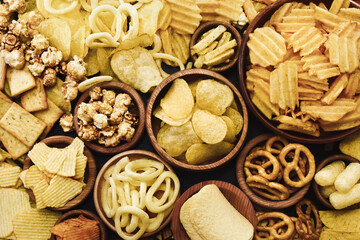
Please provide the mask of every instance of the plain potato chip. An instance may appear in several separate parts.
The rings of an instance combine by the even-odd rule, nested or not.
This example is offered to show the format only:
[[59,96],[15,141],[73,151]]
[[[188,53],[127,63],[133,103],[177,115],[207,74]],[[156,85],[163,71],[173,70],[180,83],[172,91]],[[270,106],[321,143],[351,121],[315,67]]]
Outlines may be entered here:
[[227,131],[227,126],[224,120],[220,117],[209,112],[210,111],[202,110],[196,110],[193,115],[192,120],[192,124],[195,132],[199,137],[202,140],[206,143],[211,144],[215,144],[220,142],[223,141],[226,135]]
[[165,124],[159,131],[157,135],[157,140],[160,146],[165,149],[165,150],[170,156],[175,157],[179,156],[184,152],[193,144],[202,142],[195,132],[192,125],[190,121],[183,125],[176,127]]
[[218,82],[214,80],[208,79],[210,80],[203,80],[198,83],[196,89],[196,106],[201,109],[206,110],[216,115],[221,115],[225,112],[226,108],[230,106],[234,98],[233,92],[232,92],[231,88],[224,84]]
[[165,123],[171,126],[180,126],[184,124],[191,119],[192,115],[193,114],[189,114],[188,117],[184,118],[185,119],[180,119],[176,120],[168,116],[163,109],[159,106],[153,111],[153,115],[161,120]]
[[319,211],[320,218],[323,224],[327,227],[331,229],[336,229],[337,231],[352,232],[360,232],[360,209],[356,209],[354,210],[339,210],[335,211],[331,210],[327,211]]
[[340,141],[339,148],[342,153],[353,157],[359,160],[360,162],[360,132],[357,132],[345,138],[344,140]]
[[88,52],[84,59],[84,61],[86,64],[86,74],[87,76],[91,76],[94,75],[100,71],[100,70],[97,58],[97,53],[96,49],[92,48],[88,50]]
[[63,81],[59,78],[57,78],[57,81],[55,86],[53,87],[46,87],[45,92],[46,90],[47,98],[48,98],[56,105],[62,110],[66,113],[70,113],[71,111],[71,103],[70,101],[66,101],[64,97],[64,92],[63,94],[62,89]]
[[339,231],[336,229],[331,229],[324,227],[321,232],[319,240],[345,240],[343,239],[350,240],[358,240],[360,232],[351,232]]
[[192,113],[194,105],[194,99],[192,95],[191,91],[187,82],[183,79],[178,78],[174,81],[169,89],[165,95],[160,101],[160,105],[165,113],[171,118],[178,120],[186,118]]
[[215,144],[211,144],[199,143],[191,145],[186,152],[186,156],[185,154],[186,159],[189,164],[199,164],[212,160],[217,159],[227,154],[234,148],[234,144],[233,144],[226,142],[222,142]]
[[228,142],[233,143],[236,141],[236,131],[234,122],[228,117],[226,116],[221,116],[221,117],[224,121],[226,123],[227,129],[226,135],[224,139],[224,141]]
[[238,111],[231,107],[228,107],[223,115],[229,117],[233,122],[235,126],[235,131],[236,135],[239,134],[243,127],[244,122],[243,121],[243,117]]

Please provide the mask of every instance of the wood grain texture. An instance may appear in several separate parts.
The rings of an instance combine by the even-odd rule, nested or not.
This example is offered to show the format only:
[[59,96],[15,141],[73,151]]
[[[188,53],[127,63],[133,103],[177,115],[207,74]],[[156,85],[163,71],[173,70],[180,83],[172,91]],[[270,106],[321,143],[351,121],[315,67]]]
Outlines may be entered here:
[[[57,211],[64,211],[69,210],[74,208],[84,201],[88,197],[92,190],[95,182],[96,174],[96,165],[95,160],[92,154],[89,149],[85,146],[84,150],[84,154],[87,158],[87,163],[85,171],[84,179],[84,183],[86,183],[85,187],[81,193],[73,199],[68,202],[62,207],[58,208],[54,208],[50,207],[46,209]],[[67,146],[72,142],[74,138],[66,136],[54,136],[43,139],[41,142],[45,143],[47,146],[52,147],[63,148]],[[23,168],[25,170],[29,168],[33,163],[28,156],[25,160]],[[35,197],[31,189],[26,189],[31,199],[35,201]]]
[[[360,162],[356,159],[350,156],[341,154],[337,154],[326,158],[317,166],[315,175],[317,173],[324,167],[332,162],[340,160],[344,162],[346,166],[353,162],[358,163]],[[327,198],[326,198],[320,193],[319,186],[315,181],[313,178],[312,183],[312,189],[315,193],[316,197],[320,202],[320,203],[328,209],[332,209],[333,210],[335,209],[328,200]],[[360,203],[357,203],[346,208],[344,208],[348,210],[351,209],[355,209],[360,208]]]
[[[107,218],[103,210],[101,202],[101,195],[102,187],[105,181],[104,176],[104,172],[112,166],[116,164],[122,158],[127,156],[131,161],[143,158],[151,159],[156,160],[164,164],[165,168],[164,169],[174,172],[170,165],[157,155],[152,152],[144,150],[129,150],[118,154],[109,159],[106,163],[100,170],[96,178],[93,194],[93,197],[96,210],[99,216],[102,220],[112,231],[116,232],[115,224],[113,220],[109,218]],[[165,219],[158,229],[155,231],[146,233],[141,237],[147,237],[153,235],[163,229],[170,221],[172,217],[173,210]]]
[[360,126],[347,130],[332,132],[328,132],[320,131],[320,137],[315,137],[308,135],[295,132],[285,131],[279,129],[275,126],[279,123],[271,121],[261,113],[257,107],[253,103],[247,90],[246,85],[246,74],[247,68],[250,64],[249,57],[249,50],[247,46],[247,42],[249,39],[249,34],[253,32],[256,28],[261,27],[268,21],[274,12],[278,9],[285,3],[294,1],[301,2],[308,5],[311,1],[318,5],[322,1],[328,8],[331,6],[332,0],[320,1],[322,0],[279,0],[270,5],[261,11],[256,17],[253,21],[248,27],[243,37],[242,43],[240,49],[240,54],[238,63],[239,75],[240,90],[248,107],[253,114],[259,119],[261,123],[276,134],[299,143],[317,144],[321,144],[339,141],[349,135],[359,130],[360,130]]
[[[104,224],[99,217],[95,214],[89,211],[85,210],[77,209],[78,210],[73,210],[69,211],[64,214],[56,221],[55,225],[56,225],[68,219],[72,218],[76,218],[82,215],[87,218],[93,220],[97,221],[99,223],[100,235],[100,239],[98,240],[106,240],[106,228]],[[53,234],[51,234],[51,236],[50,240],[56,240],[56,236]]]
[[[222,25],[226,27],[228,32],[230,32],[232,36],[232,39],[236,39],[237,45],[235,49],[235,54],[230,58],[230,62],[221,64],[214,67],[211,67],[211,70],[217,72],[223,72],[227,70],[228,70],[235,65],[239,57],[240,51],[241,40],[241,36],[238,30],[230,24],[226,22],[218,21],[211,21],[207,22],[201,23],[192,36],[190,42],[189,46],[190,48],[190,54],[191,54],[191,48],[197,43],[199,38],[205,33],[210,30],[210,29],[215,28],[219,25]],[[197,55],[190,55],[190,56],[193,62],[194,62],[198,59]]]
[[[157,153],[165,159],[171,165],[184,169],[194,171],[206,171],[214,169],[228,162],[234,158],[240,150],[244,143],[247,134],[249,121],[247,109],[244,101],[241,95],[235,86],[227,79],[218,73],[204,69],[187,69],[175,73],[171,75],[159,84],[153,92],[148,102],[146,110],[146,129],[151,142]],[[232,90],[234,94],[234,98],[237,104],[239,111],[242,115],[244,120],[243,128],[237,137],[238,139],[233,150],[223,158],[210,161],[197,165],[190,165],[183,159],[171,157],[158,143],[156,137],[160,127],[160,120],[153,116],[153,111],[160,103],[161,98],[166,94],[172,83],[176,78],[181,78],[188,82],[200,79],[214,79],[229,86]]]
[[79,105],[83,102],[88,102],[90,99],[89,93],[93,88],[98,87],[102,89],[113,90],[117,93],[125,93],[129,94],[136,106],[132,110],[136,113],[139,118],[139,122],[136,128],[134,136],[130,142],[123,142],[119,145],[114,147],[106,147],[102,145],[95,142],[85,141],[84,142],[87,147],[94,151],[105,154],[116,154],[120,152],[124,151],[134,146],[141,138],[144,132],[145,128],[145,107],[141,97],[137,91],[128,85],[120,82],[105,82],[94,85],[82,94],[78,100],[74,109],[74,127],[77,134],[79,135],[79,128],[78,121],[79,123],[78,115],[78,111]]
[[253,205],[244,193],[240,189],[233,185],[229,183],[221,181],[213,180],[201,182],[191,187],[183,193],[177,201],[173,210],[173,215],[171,225],[172,231],[176,240],[188,240],[190,239],[187,234],[180,221],[180,210],[185,201],[200,190],[204,186],[209,184],[213,184],[217,185],[222,193],[228,201],[232,204],[234,208],[238,211],[246,218],[247,218],[256,230],[257,223],[257,219],[255,211]]
[[262,207],[268,209],[280,210],[294,205],[302,199],[306,194],[310,188],[311,182],[310,182],[303,187],[292,194],[290,196],[287,200],[275,201],[269,200],[263,197],[258,195],[252,191],[249,187],[246,182],[246,177],[244,171],[244,166],[245,160],[249,153],[253,148],[264,144],[267,139],[271,138],[275,134],[269,133],[267,134],[263,134],[258,136],[254,138],[248,142],[240,153],[237,160],[236,167],[236,176],[240,187],[249,198],[253,202],[257,205]]

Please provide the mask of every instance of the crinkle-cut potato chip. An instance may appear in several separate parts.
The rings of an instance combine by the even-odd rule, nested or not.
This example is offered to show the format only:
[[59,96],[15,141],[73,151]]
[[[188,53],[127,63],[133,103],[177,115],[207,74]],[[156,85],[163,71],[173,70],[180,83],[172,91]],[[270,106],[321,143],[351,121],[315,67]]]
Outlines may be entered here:
[[343,74],[336,78],[336,80],[331,84],[330,88],[325,94],[321,100],[321,101],[323,104],[327,104],[329,105],[336,101],[336,100],[341,93],[345,88],[347,85],[349,80],[348,75],[349,74]]
[[243,117],[238,111],[231,107],[228,107],[223,115],[229,117],[233,122],[235,126],[235,131],[236,135],[240,133],[243,127],[244,121],[243,122]]
[[57,173],[60,176],[67,177],[71,177],[75,176],[76,165],[76,161],[77,151],[76,149],[68,148],[64,153],[66,157],[66,158],[63,162]]
[[340,70],[338,66],[334,64],[330,63],[329,58],[324,55],[319,51],[315,50],[312,54],[305,56],[301,58],[301,61],[304,62],[303,68],[307,70],[308,70],[307,74],[311,76],[316,76],[319,80],[323,80],[340,75]]
[[269,23],[270,25],[274,25],[278,23],[281,23],[283,18],[284,17],[290,14],[292,9],[293,9],[294,4],[293,2],[289,2],[284,4],[281,7],[273,13],[270,19]]
[[43,175],[39,169],[36,165],[32,165],[27,171],[27,172],[25,176],[24,182],[23,182],[25,187],[28,188],[32,188],[36,186],[39,181],[43,178]]
[[263,67],[267,67],[271,65],[275,65],[283,61],[284,57],[286,53],[286,48],[285,39],[278,33],[270,27],[265,27],[261,28],[257,28],[254,32],[249,35],[249,40],[247,44],[249,48],[249,52],[250,58],[252,64],[257,64]]
[[14,232],[18,240],[27,240],[31,239],[38,240],[49,239],[51,236],[50,230],[51,228],[59,218],[61,215],[61,213],[48,210],[44,209],[38,210],[40,209],[30,209],[17,214],[13,221],[14,228]]
[[257,82],[261,85],[264,81],[265,82],[269,83],[270,79],[270,75],[271,73],[270,71],[263,67],[257,66],[253,66],[251,69],[246,72],[246,81],[247,89],[251,91],[254,89],[254,83]]
[[164,30],[168,28],[171,22],[171,10],[170,6],[166,1],[162,1],[163,5],[163,7],[159,13],[158,18],[158,29]]
[[66,158],[66,156],[63,151],[64,150],[58,149],[51,149],[50,153],[48,155],[47,160],[45,163],[45,171],[48,171],[46,172],[56,174],[59,170]]
[[122,50],[115,53],[112,57],[110,63],[112,69],[118,78],[122,81],[140,91],[144,93],[148,92],[151,88],[157,86],[162,80],[160,72],[152,56],[146,48],[137,47],[132,49],[126,50]]
[[172,157],[178,157],[183,153],[193,144],[202,142],[195,132],[193,128],[192,124],[189,120],[188,122],[180,126],[171,126],[166,124],[162,126],[157,135],[157,141],[162,148]]
[[234,122],[228,117],[226,116],[221,116],[221,117],[224,121],[226,123],[227,129],[226,135],[224,139],[224,141],[228,142],[233,143],[235,142],[237,138],[236,137],[236,131]]
[[316,76],[310,76],[308,72],[303,72],[305,73],[299,73],[298,76],[298,80],[299,86],[301,85],[305,85],[315,89],[326,91],[330,88],[329,87],[328,79],[320,79]]
[[187,117],[183,119],[178,119],[176,120],[168,116],[163,109],[159,106],[153,111],[153,115],[164,122],[165,123],[171,126],[180,126],[184,124],[190,120],[192,116],[192,114],[189,114],[188,117]]
[[45,36],[49,39],[50,45],[55,47],[61,51],[65,60],[69,58],[71,50],[71,40],[72,38],[71,31],[70,27],[67,22],[61,19],[57,18],[50,18],[41,22],[40,26],[39,27],[39,32]]
[[76,163],[75,174],[74,179],[79,179],[79,180],[83,178],[84,177],[87,161],[87,157],[84,155],[80,156],[77,156],[76,159]]
[[234,99],[234,95],[230,87],[224,84],[212,79],[206,79],[208,80],[203,80],[198,83],[196,89],[196,106],[201,109],[206,110],[216,115],[222,115],[225,111],[227,107],[229,107]]
[[21,168],[17,166],[11,166],[7,168],[0,168],[0,187],[14,187],[16,184],[19,178],[19,175],[21,171]]
[[330,29],[332,30],[332,29],[337,27],[339,23],[344,22],[347,20],[334,14],[320,7],[316,6],[315,7],[315,19],[319,21],[324,25]]
[[342,153],[353,157],[359,160],[360,162],[360,132],[357,132],[353,134],[340,141],[339,148]]
[[337,231],[352,232],[360,232],[360,223],[359,219],[360,213],[360,209],[355,209],[353,210],[339,210],[335,211],[333,210],[323,211],[319,211],[319,215],[322,222],[325,226],[326,227],[332,229],[336,229]]
[[313,26],[308,26],[310,27],[303,27],[301,28],[297,31],[288,39],[289,44],[290,45],[288,46],[293,47],[295,53],[296,52],[300,51],[300,55],[303,56],[311,54],[313,52],[319,48],[322,44],[326,42],[327,38],[322,33],[319,29]]
[[25,190],[25,189],[1,188],[0,189],[0,238],[5,238],[13,232],[13,225],[12,221],[17,214],[23,212],[21,211],[27,210],[31,208],[29,198],[29,196]]
[[348,19],[348,20],[360,22],[360,9],[358,8],[341,8],[338,14],[340,17]]
[[[320,136],[320,132],[318,128],[314,130],[309,130],[300,126],[296,126],[288,124],[282,123],[280,124],[276,127],[282,130],[291,131],[292,131],[309,135],[316,137],[318,137]],[[296,120],[300,120],[300,121],[302,120],[298,119]]]
[[184,79],[179,78],[174,80],[171,86],[165,95],[160,101],[160,105],[165,113],[171,118],[176,120],[180,120],[188,117],[192,113],[194,105],[194,99],[188,84]]
[[33,193],[35,197],[36,204],[36,208],[38,209],[42,209],[47,207],[44,201],[43,200],[42,195],[46,189],[47,189],[49,185],[47,181],[48,180],[42,179],[37,183],[35,187],[32,188]]
[[317,124],[312,122],[308,121],[305,122],[300,119],[299,119],[284,115],[281,115],[274,118],[273,119],[273,120],[278,121],[283,124],[284,124],[295,127],[300,129],[304,129],[306,131],[313,132],[317,132],[318,130],[319,129]]
[[226,135],[227,131],[227,126],[224,120],[219,116],[213,114],[206,110],[196,110],[193,115],[192,120],[192,124],[195,132],[199,137],[200,139],[206,143],[211,144],[215,144],[220,142],[223,141]]
[[354,98],[356,93],[357,88],[358,89],[360,82],[360,69],[356,69],[354,72],[349,75],[349,78],[348,83],[343,91],[340,96],[346,97],[349,98]]
[[254,89],[253,94],[251,97],[252,102],[256,105],[257,109],[258,107],[262,113],[269,119],[271,119],[273,115],[277,116],[280,114],[279,111],[279,106],[280,105],[271,103],[270,101],[269,84],[266,82],[262,83],[264,84],[254,83]]
[[217,159],[227,154],[234,148],[234,144],[222,141],[222,142],[215,144],[198,143],[196,144],[191,145],[186,152],[185,156],[188,163],[191,164],[199,164],[212,160]]

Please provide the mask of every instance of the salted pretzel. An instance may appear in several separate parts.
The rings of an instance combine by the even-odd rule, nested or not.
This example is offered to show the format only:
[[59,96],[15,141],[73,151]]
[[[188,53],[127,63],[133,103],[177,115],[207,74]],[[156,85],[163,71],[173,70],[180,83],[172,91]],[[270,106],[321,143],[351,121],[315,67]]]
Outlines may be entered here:
[[[248,176],[254,175],[251,172],[251,170],[256,170],[258,174],[268,180],[273,180],[277,179],[280,172],[280,164],[276,157],[274,156],[269,152],[262,150],[258,150],[248,155],[245,161],[244,166],[245,174]],[[258,158],[261,158],[261,162],[257,161]],[[270,170],[272,166],[272,170],[270,172],[266,170]]]
[[284,138],[280,136],[273,136],[266,141],[265,146],[266,151],[267,151],[275,155],[278,155],[283,147],[289,144],[289,142]]
[[293,222],[290,217],[283,213],[279,212],[267,212],[257,216],[258,220],[258,224],[255,233],[255,239],[258,240],[262,239],[271,240],[289,240],[295,231],[295,227]]
[[247,185],[257,194],[268,199],[276,201],[277,200],[284,200],[288,198],[289,198],[290,194],[289,190],[283,185],[280,183],[275,182],[271,182],[264,178],[258,175],[254,175],[252,176],[248,176],[246,179]]
[[[290,186],[300,188],[302,187],[311,181],[315,173],[315,160],[313,155],[309,149],[301,144],[297,144],[293,143],[289,144],[282,149],[279,155],[279,159],[280,163],[284,166],[284,173],[283,178],[285,183]],[[308,165],[308,170],[306,174],[301,170],[299,162],[302,157],[302,153],[304,155],[307,161]],[[291,180],[290,173],[295,171],[298,179]],[[291,157],[291,161],[288,162],[289,158],[289,154]],[[292,158],[292,151],[294,151],[294,155]]]
[[[322,223],[320,219],[318,210],[317,209],[309,200],[306,199],[302,199],[296,206],[296,211],[298,215],[298,218],[295,224],[296,228],[296,230],[301,238],[301,239],[308,240],[314,240],[319,239],[322,227]],[[314,217],[315,223],[313,224],[311,220],[312,214]],[[305,207],[305,211],[303,211],[304,206]]]

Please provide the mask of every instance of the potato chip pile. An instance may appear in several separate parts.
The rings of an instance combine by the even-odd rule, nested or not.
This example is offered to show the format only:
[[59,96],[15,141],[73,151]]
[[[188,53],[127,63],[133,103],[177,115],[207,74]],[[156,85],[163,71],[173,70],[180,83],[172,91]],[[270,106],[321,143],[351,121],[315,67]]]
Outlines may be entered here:
[[101,203],[102,209],[107,217],[113,219],[118,235],[125,240],[138,239],[145,233],[152,232],[157,230],[170,213],[177,198],[180,190],[180,183],[178,177],[172,172],[164,168],[164,165],[160,162],[155,160],[144,158],[134,160],[130,160],[129,157],[123,157],[114,165],[107,169],[103,176],[105,180],[102,185],[101,192]]
[[360,214],[360,208],[355,210],[351,210],[331,211],[319,211],[321,221],[323,222],[324,226],[320,235],[320,239],[345,239],[354,240],[359,238],[360,232],[359,218]]
[[231,88],[222,83],[211,79],[188,82],[180,78],[174,81],[169,89],[153,112],[154,116],[163,121],[163,123],[157,135],[157,140],[160,146],[172,157],[185,158],[189,164],[199,164],[211,160],[216,159],[227,154],[232,150],[243,125],[243,116],[238,112],[236,102]]
[[53,226],[50,231],[52,234],[56,235],[56,239],[69,240],[75,240],[90,239],[95,240],[100,239],[100,235],[99,222],[87,218],[81,215],[76,218],[70,218]]
[[359,114],[360,107],[358,94],[359,90],[360,71],[359,67],[360,59],[359,47],[360,31],[359,18],[360,10],[355,8],[348,8],[348,1],[334,1],[329,11],[322,3],[318,7],[314,4],[306,5],[302,3],[292,2],[286,3],[277,10],[263,27],[255,29],[249,36],[248,44],[250,59],[252,66],[247,72],[246,84],[253,102],[257,107],[267,118],[280,122],[278,129],[300,132],[314,136],[320,136],[320,127],[324,132],[344,130],[360,125]]
[[61,149],[48,147],[45,143],[37,143],[28,154],[28,156],[34,164],[28,169],[23,172],[22,179],[25,187],[30,189],[33,191],[36,201],[36,207],[39,209],[47,207],[59,208],[64,206],[67,202],[75,197],[82,192],[84,185],[85,185],[83,181],[87,162],[87,157],[83,154],[84,150],[84,143],[79,138],[75,138],[71,144],[65,148]]

